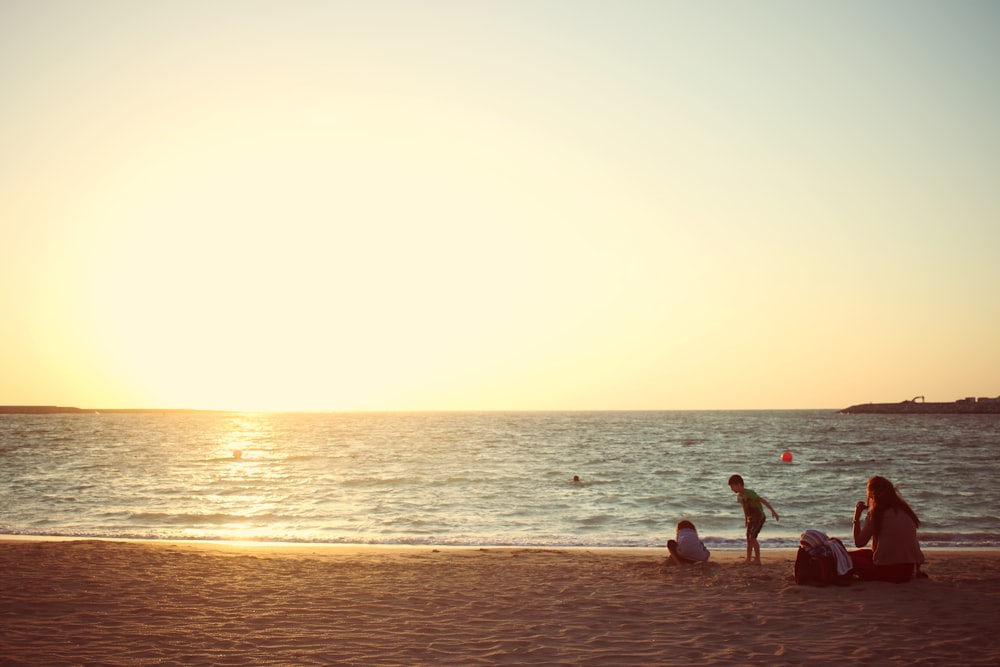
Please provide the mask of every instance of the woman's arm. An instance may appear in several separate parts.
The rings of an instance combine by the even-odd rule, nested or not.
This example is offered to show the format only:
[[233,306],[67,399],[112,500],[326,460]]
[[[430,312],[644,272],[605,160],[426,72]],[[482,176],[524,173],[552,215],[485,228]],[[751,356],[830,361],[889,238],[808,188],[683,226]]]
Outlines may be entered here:
[[859,502],[856,507],[853,523],[853,539],[856,547],[863,547],[868,543],[872,536],[873,532],[873,528],[870,511],[863,521],[860,520],[861,514],[866,508],[865,503]]

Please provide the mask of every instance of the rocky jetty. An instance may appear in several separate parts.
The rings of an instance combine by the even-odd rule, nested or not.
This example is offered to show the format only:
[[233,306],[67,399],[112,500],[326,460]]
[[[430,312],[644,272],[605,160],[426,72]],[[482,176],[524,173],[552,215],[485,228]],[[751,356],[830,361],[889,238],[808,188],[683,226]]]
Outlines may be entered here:
[[838,412],[849,414],[1000,414],[1000,397],[992,398],[979,398],[971,397],[949,402],[925,402],[923,396],[918,396],[914,398],[897,403],[873,403],[853,405]]

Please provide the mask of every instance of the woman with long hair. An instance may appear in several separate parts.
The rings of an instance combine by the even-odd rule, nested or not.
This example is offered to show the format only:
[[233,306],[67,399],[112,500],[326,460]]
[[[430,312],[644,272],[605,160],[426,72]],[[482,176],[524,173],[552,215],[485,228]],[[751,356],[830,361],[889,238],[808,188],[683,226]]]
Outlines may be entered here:
[[[885,581],[900,583],[909,581],[916,573],[920,574],[920,566],[924,561],[917,536],[920,520],[908,503],[902,498],[893,484],[886,478],[876,475],[867,480],[867,501],[857,503],[853,524],[853,538],[856,547],[865,547],[871,540],[872,548],[860,548],[851,552],[855,572],[861,579]],[[861,515],[865,510],[869,511],[862,522]]]

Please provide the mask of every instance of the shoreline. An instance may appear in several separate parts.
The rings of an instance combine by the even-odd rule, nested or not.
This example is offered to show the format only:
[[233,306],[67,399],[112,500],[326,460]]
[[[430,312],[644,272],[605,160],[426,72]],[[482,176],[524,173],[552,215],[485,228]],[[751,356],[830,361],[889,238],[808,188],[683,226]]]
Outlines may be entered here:
[[0,535],[0,625],[0,653],[9,665],[301,664],[446,665],[647,665],[654,664],[755,665],[934,664],[993,665],[1000,662],[1000,641],[994,628],[1000,617],[1000,549],[927,549],[927,578],[903,584],[856,582],[844,587],[817,588],[793,584],[794,549],[764,549],[762,566],[742,567],[742,550],[714,551],[709,563],[683,567],[666,565],[662,549],[628,548],[438,547],[402,545],[262,544],[100,539],[8,539]]
[[[402,555],[426,553],[488,552],[565,552],[569,554],[583,554],[588,553],[618,557],[657,558],[666,559],[667,547],[567,546],[516,545],[435,545],[332,543],[270,542],[210,540],[116,538],[0,535],[0,549],[12,544],[49,544],[85,543],[139,545],[154,548],[174,548],[225,552],[229,553],[238,552],[250,555],[302,555],[311,550],[314,555]],[[951,547],[920,547],[924,553],[942,556],[980,555],[1000,557],[1000,548],[971,546]],[[745,553],[744,547],[711,548],[712,559],[728,562],[741,559]],[[760,551],[765,561],[769,555],[777,559],[794,561],[797,548],[787,547],[764,548]],[[849,551],[855,547],[847,545]]]
[[[454,544],[377,543],[348,542],[212,539],[165,537],[160,538],[142,537],[6,534],[0,533],[0,543],[5,541],[24,542],[62,542],[83,541],[191,545],[211,545],[252,548],[299,549],[305,548],[355,550],[434,550],[527,549],[634,553],[658,553],[666,551],[666,537],[662,545],[648,546],[628,546],[565,544]],[[1000,546],[994,544],[976,545],[925,544],[921,541],[921,549],[925,552],[1000,552]],[[744,539],[734,539],[722,545],[707,538],[704,542],[712,553],[745,553],[745,543]],[[769,553],[795,553],[797,547],[790,544],[796,538],[789,538],[778,545],[769,545],[766,539],[761,542],[762,551]],[[849,550],[855,548],[845,539],[845,545]]]

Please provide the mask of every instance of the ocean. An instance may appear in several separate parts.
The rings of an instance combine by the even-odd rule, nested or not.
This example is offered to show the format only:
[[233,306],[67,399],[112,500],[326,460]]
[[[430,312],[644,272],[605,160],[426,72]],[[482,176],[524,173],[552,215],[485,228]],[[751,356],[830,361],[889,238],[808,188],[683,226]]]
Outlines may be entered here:
[[768,520],[760,536],[763,548],[795,546],[802,531],[816,528],[849,542],[854,504],[863,498],[867,478],[876,473],[893,480],[921,518],[921,543],[928,547],[1000,547],[1000,487],[995,480],[1000,444],[1000,417],[993,415],[844,415],[832,410],[779,411],[523,412],[441,413],[123,413],[47,415],[0,415],[0,534],[10,535],[350,544],[579,547],[662,547],[681,518],[693,521],[709,548],[742,548],[745,544],[741,509],[726,481],[735,472],[777,509],[781,521]]

